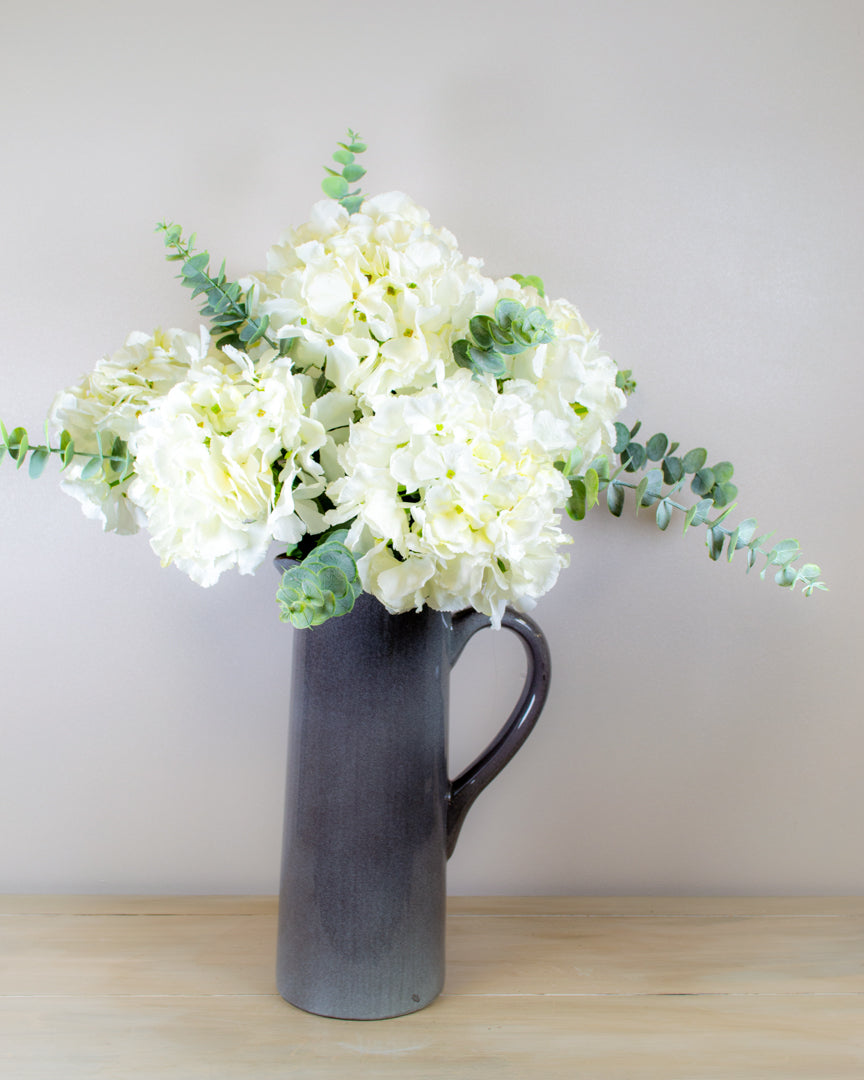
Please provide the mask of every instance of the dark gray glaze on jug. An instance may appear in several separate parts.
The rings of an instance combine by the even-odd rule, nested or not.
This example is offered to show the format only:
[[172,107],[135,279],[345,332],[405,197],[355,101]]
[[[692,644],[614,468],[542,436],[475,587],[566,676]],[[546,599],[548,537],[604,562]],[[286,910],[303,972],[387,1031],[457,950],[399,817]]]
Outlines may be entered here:
[[530,662],[521,699],[494,743],[452,785],[446,772],[449,672],[470,637],[491,622],[472,610],[451,616],[430,609],[393,616],[370,594],[361,594],[351,613],[295,633],[279,918],[277,976],[279,992],[288,1001],[311,1013],[346,1019],[384,1019],[424,1008],[440,993],[443,984],[446,864],[470,804],[518,750],[534,725],[545,700],[549,676],[548,648],[540,630],[527,617],[508,611],[503,624],[521,636]]

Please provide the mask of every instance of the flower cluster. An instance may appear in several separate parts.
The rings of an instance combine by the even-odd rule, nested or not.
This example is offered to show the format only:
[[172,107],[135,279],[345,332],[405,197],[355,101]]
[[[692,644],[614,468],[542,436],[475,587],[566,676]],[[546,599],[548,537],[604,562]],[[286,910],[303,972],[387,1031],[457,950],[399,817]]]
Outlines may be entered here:
[[553,585],[566,559],[560,548],[570,539],[559,528],[558,515],[569,495],[569,485],[553,462],[562,453],[558,434],[518,393],[497,390],[492,379],[474,379],[463,369],[415,395],[395,395],[381,400],[378,411],[354,425],[340,456],[346,474],[329,487],[337,508],[333,517],[352,522],[347,545],[364,553],[359,563],[362,582],[394,612],[426,604],[447,611],[471,606],[485,612],[499,624],[505,605],[527,608]]
[[[202,302],[209,328],[136,333],[53,403],[43,444],[32,444],[24,427],[0,428],[0,453],[38,477],[53,454],[61,459],[62,485],[105,528],[125,534],[144,528],[164,565],[174,564],[202,586],[212,585],[230,567],[251,574],[266,557],[272,541],[285,545],[286,569],[277,595],[282,617],[303,628],[347,612],[364,588],[395,614],[428,606],[445,612],[473,607],[500,625],[506,605],[527,610],[555,584],[572,539],[561,529],[562,510],[578,522],[603,497],[610,514],[620,516],[629,489],[637,510],[650,507],[661,531],[678,511],[685,527],[705,526],[707,552],[714,561],[741,551],[749,570],[761,554],[778,584],[808,594],[825,588],[817,564],[794,565],[802,555],[795,539],[768,544],[752,518],[726,526],[737,491],[730,462],[709,463],[704,447],[683,453],[661,432],[639,443],[640,421],[629,427],[616,418],[635,386],[630,371],[618,371],[576,309],[564,299],[549,300],[538,276],[488,277],[480,260],[463,256],[452,233],[431,223],[428,213],[399,191],[368,198],[350,187],[366,173],[355,159],[366,145],[351,131],[321,186],[328,198],[314,205],[308,222],[287,232],[268,254],[264,270],[233,282],[171,222],[158,225],[181,280]],[[676,498],[686,484],[698,499],[688,506]]]
[[[356,559],[362,585],[395,613],[428,605],[443,611],[474,607],[499,622],[506,604],[527,608],[552,586],[567,560],[560,518],[571,489],[560,468],[577,447],[588,460],[611,449],[624,396],[616,383],[617,370],[575,310],[565,301],[548,302],[535,283],[486,277],[479,260],[463,257],[451,232],[431,225],[428,213],[401,192],[367,198],[353,214],[335,198],[315,204],[309,222],[287,233],[268,255],[264,271],[241,280],[231,296],[244,296],[249,323],[263,328],[245,350],[177,330],[135,335],[76,386],[58,396],[51,414],[52,426],[69,433],[78,451],[96,452],[98,430],[120,437],[128,447],[131,469],[119,479],[72,465],[63,483],[105,527],[128,533],[144,526],[163,564],[173,563],[201,585],[212,585],[228,567],[249,574],[264,560],[272,540],[311,550],[337,527],[348,527],[346,544]],[[508,311],[534,312],[548,331],[537,345],[507,344],[507,366],[497,376],[460,366],[456,343],[467,342],[479,319],[494,328],[496,304],[511,301]]]

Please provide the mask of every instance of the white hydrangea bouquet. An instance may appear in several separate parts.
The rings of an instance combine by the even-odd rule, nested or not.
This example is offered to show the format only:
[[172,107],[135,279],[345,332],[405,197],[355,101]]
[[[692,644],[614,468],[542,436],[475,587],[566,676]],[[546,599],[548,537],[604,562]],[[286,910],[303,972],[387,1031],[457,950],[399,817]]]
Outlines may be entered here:
[[[348,611],[364,589],[394,613],[429,607],[449,612],[474,607],[499,625],[506,605],[526,611],[553,586],[568,560],[562,513],[580,521],[600,499],[619,517],[629,489],[636,507],[651,507],[661,530],[680,511],[684,526],[703,525],[711,559],[743,550],[749,570],[761,555],[781,586],[800,585],[804,594],[823,588],[816,565],[794,566],[801,552],[793,539],[770,545],[751,519],[726,527],[736,490],[728,461],[710,465],[701,447],[682,454],[662,433],[640,443],[638,429],[616,420],[635,384],[629,371],[620,371],[569,301],[548,299],[538,276],[487,277],[480,260],[462,256],[451,233],[430,223],[428,213],[401,192],[365,197],[351,186],[366,173],[356,160],[366,145],[350,130],[322,184],[328,198],[314,205],[309,222],[288,232],[267,255],[266,270],[231,282],[176,224],[158,225],[183,283],[203,298],[209,328],[136,333],[79,382],[58,395],[49,413],[44,444],[32,446],[24,428],[0,429],[0,451],[38,477],[51,457],[59,457],[63,488],[108,530],[129,534],[144,528],[164,566],[172,563],[205,587],[230,568],[252,574],[277,540],[293,558],[278,591],[282,617],[303,628]],[[695,496],[685,504],[676,497],[687,485]]]

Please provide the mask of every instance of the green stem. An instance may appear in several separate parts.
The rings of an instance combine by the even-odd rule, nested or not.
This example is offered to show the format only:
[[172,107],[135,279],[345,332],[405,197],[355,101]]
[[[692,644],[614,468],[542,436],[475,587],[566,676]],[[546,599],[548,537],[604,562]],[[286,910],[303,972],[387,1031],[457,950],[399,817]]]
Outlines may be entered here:
[[[209,262],[206,270],[198,271],[210,284],[212,290],[228,301],[232,313],[242,318],[244,323],[252,322],[247,309],[233,300],[219,283],[209,273]],[[179,241],[169,242],[169,246],[175,249],[184,261],[188,261],[195,252],[190,242],[184,244],[181,237]],[[265,333],[259,339],[266,342],[272,348],[278,351],[280,346],[278,342]]]

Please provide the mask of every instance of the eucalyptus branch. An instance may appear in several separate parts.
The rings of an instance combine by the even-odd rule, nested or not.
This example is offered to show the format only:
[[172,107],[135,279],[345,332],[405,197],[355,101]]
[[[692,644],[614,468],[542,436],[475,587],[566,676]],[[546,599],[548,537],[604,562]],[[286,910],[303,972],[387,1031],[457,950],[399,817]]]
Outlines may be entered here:
[[554,338],[554,326],[539,306],[527,308],[516,299],[502,298],[496,303],[493,315],[476,315],[469,320],[470,338],[453,341],[452,349],[455,363],[472,371],[475,375],[491,374],[497,379],[507,378],[506,356],[515,356],[533,347],[551,342]]
[[359,210],[364,197],[359,188],[349,191],[350,185],[361,179],[366,174],[366,170],[356,162],[356,155],[368,149],[358,134],[349,128],[347,134],[347,142],[340,142],[337,149],[332,156],[333,160],[342,166],[340,172],[324,165],[327,175],[321,185],[325,194],[338,201],[351,215]]
[[58,447],[50,445],[46,427],[46,440],[44,444],[32,445],[24,427],[16,427],[10,433],[0,420],[0,461],[7,455],[16,462],[16,467],[20,469],[29,455],[28,474],[34,479],[41,476],[50,457],[54,455],[60,458],[62,471],[66,469],[76,457],[86,459],[80,475],[83,480],[95,478],[100,475],[113,487],[131,477],[131,456],[126,443],[119,436],[103,433],[111,442],[111,449],[105,453],[102,432],[96,431],[97,452],[77,450],[69,432],[64,430],[60,434]]
[[[734,469],[729,461],[707,466],[707,452],[700,447],[682,456],[675,455],[680,444],[670,443],[666,435],[660,432],[643,444],[634,439],[642,423],[637,422],[631,429],[617,422],[615,451],[620,463],[613,472],[606,455],[596,458],[585,472],[579,472],[583,457],[578,450],[559,466],[571,484],[571,496],[567,504],[568,515],[575,520],[582,520],[604,491],[608,510],[616,517],[620,517],[624,506],[626,490],[633,490],[636,514],[642,507],[655,507],[655,520],[659,530],[667,529],[676,510],[684,515],[683,533],[692,525],[706,527],[706,545],[710,559],[718,561],[725,551],[729,563],[738,550],[746,550],[747,571],[753,568],[760,556],[766,560],[759,576],[764,579],[769,567],[776,567],[775,582],[783,587],[801,586],[804,596],[827,588],[820,578],[821,570],[817,564],[792,565],[802,556],[797,540],[788,539],[766,546],[770,534],[757,535],[757,519],[747,518],[732,529],[723,523],[734,508],[738,488],[731,482]],[[700,499],[689,507],[671,497],[684,487],[689,476],[691,489]],[[620,479],[621,473],[638,473],[650,462],[658,462],[656,466],[647,469],[637,483]],[[709,516],[714,507],[721,509],[716,517]]]
[[216,332],[218,346],[231,345],[241,349],[248,349],[262,340],[282,355],[286,355],[293,338],[275,339],[268,335],[269,314],[257,319],[249,310],[249,297],[236,282],[227,280],[224,259],[216,276],[210,273],[210,255],[207,251],[196,252],[194,246],[195,234],[184,240],[181,225],[161,221],[155,228],[164,235],[164,245],[175,253],[167,255],[168,261],[182,261],[179,277],[183,285],[191,289],[193,298],[204,293],[207,302],[201,307],[201,314],[207,317]]
[[[280,619],[300,628],[318,625],[327,619],[350,612],[362,589],[354,557],[343,541],[347,536],[347,529],[340,528],[321,535],[316,546],[303,558],[297,551],[298,560],[284,572],[277,594],[277,601],[280,606]],[[295,551],[290,549],[289,556],[295,556]]]

